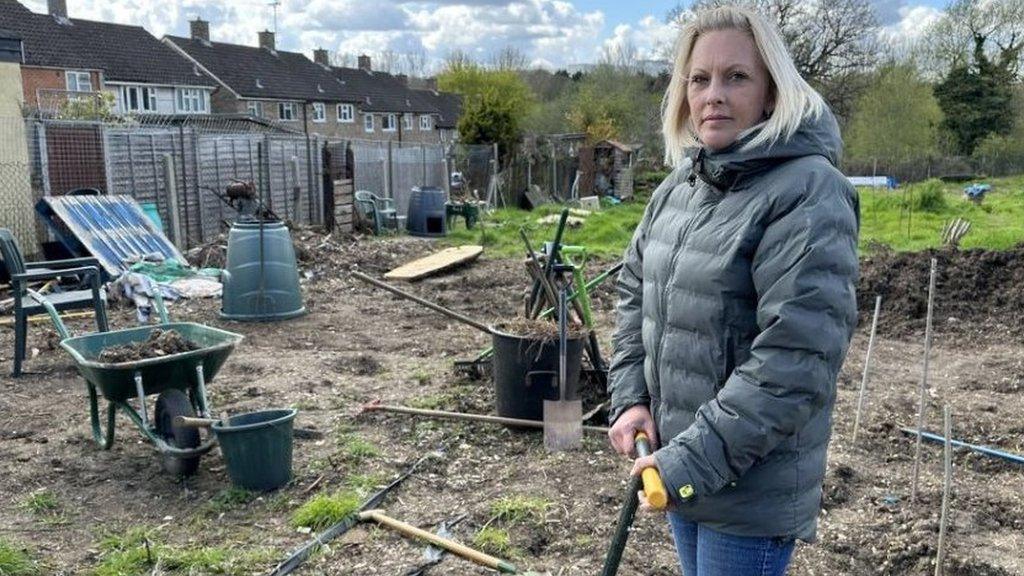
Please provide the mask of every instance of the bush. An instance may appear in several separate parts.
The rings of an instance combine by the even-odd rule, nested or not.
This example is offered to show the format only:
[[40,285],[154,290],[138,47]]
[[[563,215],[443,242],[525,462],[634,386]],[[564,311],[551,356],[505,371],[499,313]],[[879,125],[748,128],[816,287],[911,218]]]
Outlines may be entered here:
[[944,210],[948,207],[946,196],[942,188],[942,184],[939,180],[933,179],[919,184],[913,187],[911,191],[911,205],[914,210],[928,212],[940,212]]

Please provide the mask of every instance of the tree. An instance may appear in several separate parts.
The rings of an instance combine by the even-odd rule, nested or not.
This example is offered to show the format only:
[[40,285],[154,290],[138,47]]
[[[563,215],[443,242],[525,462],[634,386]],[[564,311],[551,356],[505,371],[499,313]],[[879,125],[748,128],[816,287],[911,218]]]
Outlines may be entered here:
[[630,73],[640,73],[639,57],[639,53],[635,44],[630,39],[625,41],[612,43],[604,45],[601,50],[602,54],[599,63],[605,65],[617,68]]
[[491,56],[491,67],[496,70],[509,70],[514,71],[525,70],[528,64],[526,55],[520,50],[513,46],[505,46]]
[[874,76],[872,83],[858,99],[846,133],[846,153],[850,158],[860,160],[880,159],[890,161],[906,161],[938,154],[939,125],[942,121],[942,112],[929,84],[921,79],[913,63],[884,65]]
[[669,19],[681,25],[693,17],[695,10],[724,5],[740,4],[765,14],[777,24],[797,69],[804,78],[822,93],[840,119],[848,118],[856,98],[865,86],[866,73],[876,63],[878,23],[869,0],[698,0],[688,9],[680,5],[669,13]]
[[469,144],[498,143],[500,154],[505,158],[521,136],[522,124],[534,104],[532,95],[528,87],[515,72],[506,70],[487,70],[475,64],[457,60],[455,67],[449,67],[438,76],[438,86],[441,90],[458,93],[463,96],[463,110],[457,126],[462,141]]
[[647,77],[605,64],[597,67],[581,79],[578,91],[572,99],[568,115],[570,127],[574,130],[586,133],[589,141],[594,142],[606,139],[618,139],[633,143],[638,142],[656,150],[659,146],[660,120],[660,94],[649,92]]
[[999,67],[1006,68],[1016,79],[1021,73],[1020,53],[1024,44],[1024,3],[1019,0],[956,0],[948,7],[943,16],[928,29],[924,37],[925,51],[931,59],[931,69],[941,75],[948,71],[970,65],[980,47],[986,57]]
[[1015,58],[1003,57],[994,63],[986,53],[985,46],[986,38],[979,35],[975,38],[974,63],[956,65],[934,90],[945,116],[942,126],[955,137],[958,153],[969,155],[973,152],[977,143],[990,134],[1006,135],[1014,128],[1013,83],[1014,74],[1012,70]]
[[466,52],[457,48],[449,50],[446,56],[443,67],[443,71],[456,71],[477,66],[472,57]]

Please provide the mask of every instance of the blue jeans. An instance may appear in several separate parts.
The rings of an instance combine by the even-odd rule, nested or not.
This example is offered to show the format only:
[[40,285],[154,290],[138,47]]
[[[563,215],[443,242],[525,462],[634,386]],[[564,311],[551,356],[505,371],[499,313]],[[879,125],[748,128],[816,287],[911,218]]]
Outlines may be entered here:
[[682,570],[683,576],[784,576],[795,545],[794,539],[736,536],[718,532],[707,527],[684,519],[676,513],[668,512],[668,517]]

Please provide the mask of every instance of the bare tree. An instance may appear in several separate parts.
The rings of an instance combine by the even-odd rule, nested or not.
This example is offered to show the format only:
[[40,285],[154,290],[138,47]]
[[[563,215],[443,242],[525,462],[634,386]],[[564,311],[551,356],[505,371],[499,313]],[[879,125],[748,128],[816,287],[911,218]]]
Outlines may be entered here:
[[500,70],[509,70],[514,71],[525,70],[528,66],[528,61],[526,56],[519,48],[510,45],[506,45],[492,55],[490,64],[493,69]]
[[392,73],[397,72],[400,56],[397,52],[391,49],[385,49],[377,52],[377,53],[374,59],[374,70],[387,73]]
[[930,27],[924,36],[926,54],[930,56],[929,63],[932,72],[941,75],[955,67],[969,64],[976,48],[980,46],[984,53],[1017,77],[1022,74],[1021,52],[1024,47],[1024,3],[1019,0],[956,0],[947,9],[943,17]]
[[851,110],[856,96],[864,85],[863,76],[875,63],[879,47],[877,39],[878,23],[869,0],[697,0],[689,9],[679,5],[669,13],[669,19],[681,25],[691,18],[696,10],[730,4],[740,4],[769,16],[778,26],[798,70],[803,77],[818,88],[841,118],[847,117]]
[[640,71],[639,52],[635,44],[630,40],[626,40],[622,42],[616,42],[605,44],[601,50],[602,53],[599,62],[630,73],[637,73]]
[[448,71],[455,71],[476,66],[476,62],[468,53],[458,48],[454,48],[449,51],[444,59],[443,70]]
[[401,73],[411,77],[425,77],[427,72],[428,60],[426,52],[422,50],[403,53],[400,60],[399,67]]
[[333,66],[347,68],[352,68],[356,66],[357,59],[355,55],[349,52],[336,51],[331,54],[330,62]]

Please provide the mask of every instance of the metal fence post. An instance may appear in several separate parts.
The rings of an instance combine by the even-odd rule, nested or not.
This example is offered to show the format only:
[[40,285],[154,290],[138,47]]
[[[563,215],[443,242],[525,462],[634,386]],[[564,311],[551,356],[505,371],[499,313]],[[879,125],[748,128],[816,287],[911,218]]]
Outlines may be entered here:
[[385,188],[388,198],[394,199],[394,196],[392,186],[392,143],[389,139],[387,142],[386,162],[385,171]]
[[168,196],[168,211],[171,228],[172,242],[181,249],[181,239],[182,235],[181,231],[178,204],[178,200],[175,176],[175,170],[173,157],[171,153],[164,153],[163,157],[164,169],[165,188]]

